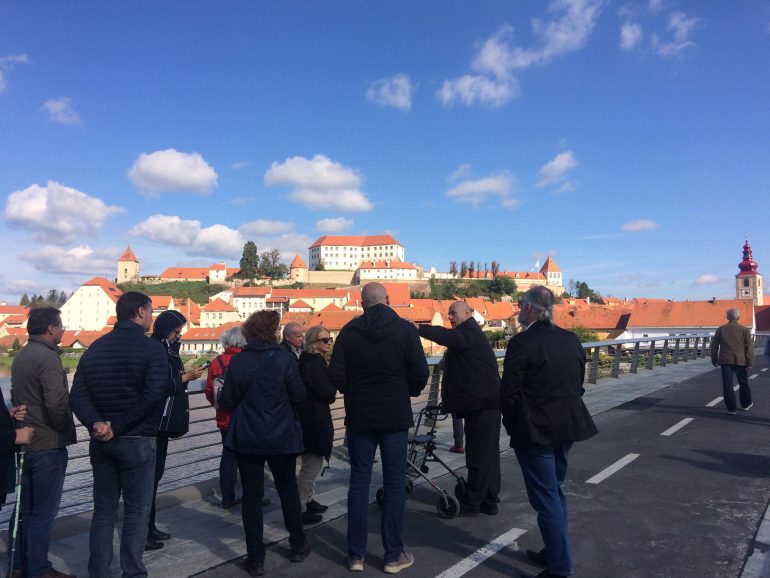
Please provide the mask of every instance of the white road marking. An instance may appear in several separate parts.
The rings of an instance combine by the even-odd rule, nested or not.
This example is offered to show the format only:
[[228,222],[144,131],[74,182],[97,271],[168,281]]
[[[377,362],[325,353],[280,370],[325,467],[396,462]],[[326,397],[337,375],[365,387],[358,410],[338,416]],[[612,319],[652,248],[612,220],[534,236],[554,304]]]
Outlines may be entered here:
[[723,400],[723,397],[721,396],[717,398],[716,398],[707,404],[706,403],[706,407],[713,407]]
[[459,578],[472,570],[505,547],[512,543],[519,537],[524,534],[526,530],[515,528],[512,529],[499,536],[464,559],[460,561],[437,576],[436,578]]
[[624,467],[632,462],[641,455],[640,454],[630,453],[613,464],[600,472],[586,481],[586,483],[593,484],[598,484]]
[[754,379],[759,376],[758,375],[758,374],[754,374],[750,376],[749,379]]
[[763,372],[768,371],[768,368],[763,368],[759,371]]
[[685,418],[673,426],[666,430],[659,435],[663,436],[671,436],[679,430],[691,422],[695,418]]

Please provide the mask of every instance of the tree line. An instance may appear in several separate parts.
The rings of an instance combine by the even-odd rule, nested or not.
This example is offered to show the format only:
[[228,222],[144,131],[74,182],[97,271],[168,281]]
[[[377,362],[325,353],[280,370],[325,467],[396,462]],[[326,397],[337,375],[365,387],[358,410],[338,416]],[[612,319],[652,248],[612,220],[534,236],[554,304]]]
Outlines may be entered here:
[[68,299],[72,295],[63,290],[59,291],[52,289],[45,296],[42,294],[32,294],[31,296],[26,293],[24,293],[20,299],[19,305],[32,308],[50,306],[59,309]]

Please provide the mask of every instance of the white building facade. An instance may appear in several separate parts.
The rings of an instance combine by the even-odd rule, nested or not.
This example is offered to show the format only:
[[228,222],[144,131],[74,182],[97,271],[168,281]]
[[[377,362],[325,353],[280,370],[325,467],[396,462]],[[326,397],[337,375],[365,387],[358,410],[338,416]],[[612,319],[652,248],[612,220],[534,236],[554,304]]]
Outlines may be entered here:
[[338,236],[328,235],[320,238],[309,247],[309,269],[313,270],[322,262],[326,270],[344,270],[355,271],[363,261],[404,261],[405,253],[404,247],[390,235],[362,236]]

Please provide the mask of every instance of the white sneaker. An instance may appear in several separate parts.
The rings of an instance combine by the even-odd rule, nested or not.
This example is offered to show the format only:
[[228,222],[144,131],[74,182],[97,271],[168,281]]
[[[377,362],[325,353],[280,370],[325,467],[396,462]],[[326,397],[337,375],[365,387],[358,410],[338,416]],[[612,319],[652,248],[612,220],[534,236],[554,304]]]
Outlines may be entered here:
[[744,411],[747,411],[751,409],[752,406],[753,408],[753,402],[746,407],[741,409]]
[[348,567],[349,571],[354,572],[362,572],[364,568],[364,561],[361,559],[356,559],[348,558]]
[[413,565],[414,561],[414,557],[411,553],[403,551],[397,560],[391,562],[385,563],[384,569],[385,573],[394,574]]

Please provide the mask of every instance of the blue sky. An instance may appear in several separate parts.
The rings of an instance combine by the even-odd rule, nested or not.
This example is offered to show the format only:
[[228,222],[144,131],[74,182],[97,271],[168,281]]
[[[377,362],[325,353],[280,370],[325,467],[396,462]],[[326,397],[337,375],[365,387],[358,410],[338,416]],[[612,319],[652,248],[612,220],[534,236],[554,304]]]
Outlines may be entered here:
[[116,257],[130,243],[147,275],[175,265],[237,264],[245,240],[255,240],[260,250],[278,248],[288,262],[322,234],[392,234],[406,247],[406,260],[447,271],[450,260],[499,261],[504,270],[527,270],[551,254],[567,278],[583,280],[605,296],[692,299],[731,297],[744,236],[748,234],[760,271],[770,277],[770,73],[770,5],[763,1],[643,0],[392,1],[70,2],[6,0],[0,3],[0,193],[5,197],[0,230],[0,299],[15,303],[23,291],[71,290],[96,273],[114,278]]

